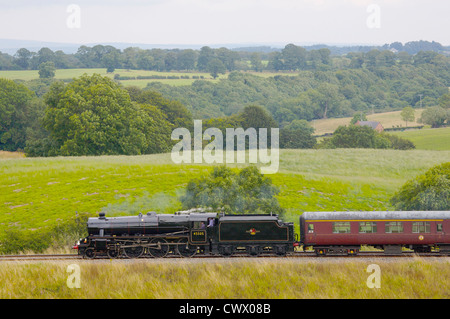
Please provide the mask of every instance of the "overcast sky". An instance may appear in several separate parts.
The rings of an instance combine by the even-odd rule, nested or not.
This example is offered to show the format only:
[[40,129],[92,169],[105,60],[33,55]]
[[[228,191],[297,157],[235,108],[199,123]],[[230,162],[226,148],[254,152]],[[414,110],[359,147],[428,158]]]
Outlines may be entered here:
[[125,42],[130,43],[165,44],[199,44],[250,43],[292,43],[301,44],[316,43],[339,44],[383,44],[397,41],[404,42],[419,40],[437,41],[445,45],[450,45],[450,0],[263,0],[105,0],[82,0],[78,1],[54,0],[14,0],[8,1],[0,0],[0,38],[75,43]]

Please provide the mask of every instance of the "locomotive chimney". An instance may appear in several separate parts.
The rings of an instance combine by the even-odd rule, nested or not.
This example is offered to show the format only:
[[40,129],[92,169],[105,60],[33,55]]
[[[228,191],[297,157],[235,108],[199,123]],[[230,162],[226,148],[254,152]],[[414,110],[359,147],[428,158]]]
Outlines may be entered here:
[[105,219],[105,213],[104,212],[100,212],[99,215],[99,219]]

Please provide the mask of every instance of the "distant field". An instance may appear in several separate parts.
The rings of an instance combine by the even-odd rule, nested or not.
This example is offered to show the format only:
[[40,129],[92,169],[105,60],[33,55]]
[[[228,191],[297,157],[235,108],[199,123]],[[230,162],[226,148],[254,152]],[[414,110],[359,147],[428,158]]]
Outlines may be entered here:
[[[209,173],[212,167],[207,165],[183,165],[173,164],[169,153],[160,155],[132,156],[71,157],[0,159],[0,234],[5,228],[16,227],[23,229],[44,229],[73,216],[78,212],[86,212],[93,215],[102,210],[110,214],[135,214],[151,210],[161,213],[169,213],[182,208],[178,198],[183,192],[189,180]],[[279,172],[269,176],[280,189],[279,199],[281,206],[287,210],[286,219],[298,223],[298,217],[303,211],[328,210],[385,210],[390,208],[388,200],[403,183],[439,163],[449,161],[450,151],[402,151],[386,150],[343,149],[339,150],[281,150]]]
[[[323,119],[312,121],[311,124],[315,129],[315,135],[322,135],[328,133],[333,133],[339,126],[344,125],[349,125],[352,117],[345,118],[337,118]],[[406,127],[406,123],[402,120],[400,115],[401,111],[392,111],[394,112],[377,113],[366,116],[369,121],[376,121],[380,122],[385,129],[389,128],[398,127]],[[421,116],[423,109],[415,109],[415,122],[408,122],[408,127],[423,125],[416,122]]]
[[0,160],[2,159],[19,158],[24,158],[25,156],[26,155],[22,152],[16,152],[0,151]]
[[[107,74],[105,68],[100,68],[96,69],[56,69],[55,79],[71,79],[75,77],[78,77],[86,73],[90,75],[96,73],[100,74],[104,76],[109,76],[112,78],[114,74]],[[9,71],[0,71],[0,77],[5,78],[16,80],[23,80],[27,81],[29,80],[38,79],[39,75],[37,70],[15,70]]]
[[[434,150],[438,151],[445,150],[450,150],[450,127],[433,129],[429,128],[415,129],[400,131],[390,131],[389,134],[394,134],[412,141],[418,150]],[[315,135],[322,135],[328,133],[332,133],[341,125],[349,125],[351,117],[346,118],[335,118],[316,120],[311,122],[311,124],[315,129]],[[400,112],[402,111],[395,111],[393,112],[379,113],[366,116],[369,121],[377,121],[381,123],[385,129],[395,127],[402,127],[406,129],[406,123],[401,119]],[[422,116],[421,115],[424,109],[415,109],[415,116],[416,120]],[[408,127],[416,126],[423,125],[416,122],[408,122]]]
[[[161,83],[177,86],[190,85],[197,80],[193,78],[194,76],[199,77],[203,76],[203,80],[215,82],[228,77],[229,73],[219,74],[218,79],[213,79],[211,75],[206,72],[188,71],[182,72],[176,71],[166,72],[139,70],[116,69],[114,73],[107,73],[105,68],[96,68],[88,69],[56,69],[55,79],[70,79],[81,76],[85,73],[91,75],[95,73],[112,78],[117,74],[121,75],[123,77],[152,76],[152,75],[165,76],[189,76],[189,79],[149,79],[119,80],[125,86],[135,86],[143,88],[150,82],[163,82]],[[0,71],[0,78],[4,78],[16,80],[23,80],[27,81],[40,78],[37,70],[9,70],[7,71]],[[260,72],[248,71],[247,73],[263,77],[269,77],[279,75],[296,76],[298,72]]]
[[392,132],[392,133],[404,138],[411,140],[416,146],[416,149],[427,150],[450,150],[450,126],[445,128],[431,128],[416,130],[412,130],[400,132]]
[[[193,79],[193,76],[203,76],[204,80],[212,81],[215,82],[222,78],[226,78],[228,74],[220,74],[218,78],[214,80],[209,73],[195,72],[164,72],[140,70],[136,70],[116,69],[114,73],[107,73],[105,68],[94,68],[92,69],[60,69],[56,70],[55,79],[71,79],[86,74],[91,75],[95,73],[112,78],[117,74],[130,77],[159,75],[160,76],[189,76],[189,79],[152,79],[130,80],[121,80],[120,82],[125,86],[137,86],[143,88],[148,84],[146,83],[157,81],[172,85],[190,85],[197,79]],[[40,78],[37,70],[21,70],[17,71],[0,71],[0,78],[6,78],[16,80],[24,80],[26,81]]]

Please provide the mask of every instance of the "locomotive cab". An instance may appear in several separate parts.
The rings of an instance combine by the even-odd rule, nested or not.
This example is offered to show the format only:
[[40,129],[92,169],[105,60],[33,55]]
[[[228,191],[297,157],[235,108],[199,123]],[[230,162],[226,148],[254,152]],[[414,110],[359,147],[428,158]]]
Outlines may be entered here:
[[209,240],[213,234],[214,228],[217,222],[216,213],[202,213],[198,214],[191,214],[190,217],[191,223],[189,240],[192,245],[204,245],[209,244],[210,240]]

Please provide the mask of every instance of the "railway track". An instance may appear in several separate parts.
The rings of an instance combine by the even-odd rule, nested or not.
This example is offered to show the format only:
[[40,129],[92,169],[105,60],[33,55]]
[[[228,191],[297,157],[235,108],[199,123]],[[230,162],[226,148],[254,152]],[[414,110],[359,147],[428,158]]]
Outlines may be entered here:
[[0,261],[22,260],[57,260],[76,259],[81,259],[81,257],[76,254],[36,254],[34,255],[0,255]]
[[[328,258],[345,257],[349,259],[349,260],[354,259],[374,257],[381,257],[386,258],[395,257],[399,258],[400,257],[450,257],[447,255],[437,253],[439,252],[425,253],[417,253],[406,251],[399,255],[392,255],[384,254],[384,252],[372,251],[360,251],[358,255],[353,256],[339,255],[330,255],[317,257],[314,252],[297,252],[283,257],[271,255],[266,255],[262,254],[257,257],[250,257],[247,255],[243,255],[237,254],[230,257],[198,255],[190,258],[197,259],[219,258],[228,259],[251,258],[258,259],[259,257],[270,258],[312,258],[312,257],[321,259]],[[76,254],[37,254],[35,255],[0,255],[0,262],[3,261],[48,260],[62,260],[83,259],[82,257]],[[178,255],[169,255],[166,257],[160,259],[191,259],[189,258],[185,258]],[[106,256],[99,256],[92,260],[107,259],[111,259]],[[136,259],[155,259],[149,256],[143,256]],[[118,260],[129,259],[124,257],[122,258],[118,258]]]

